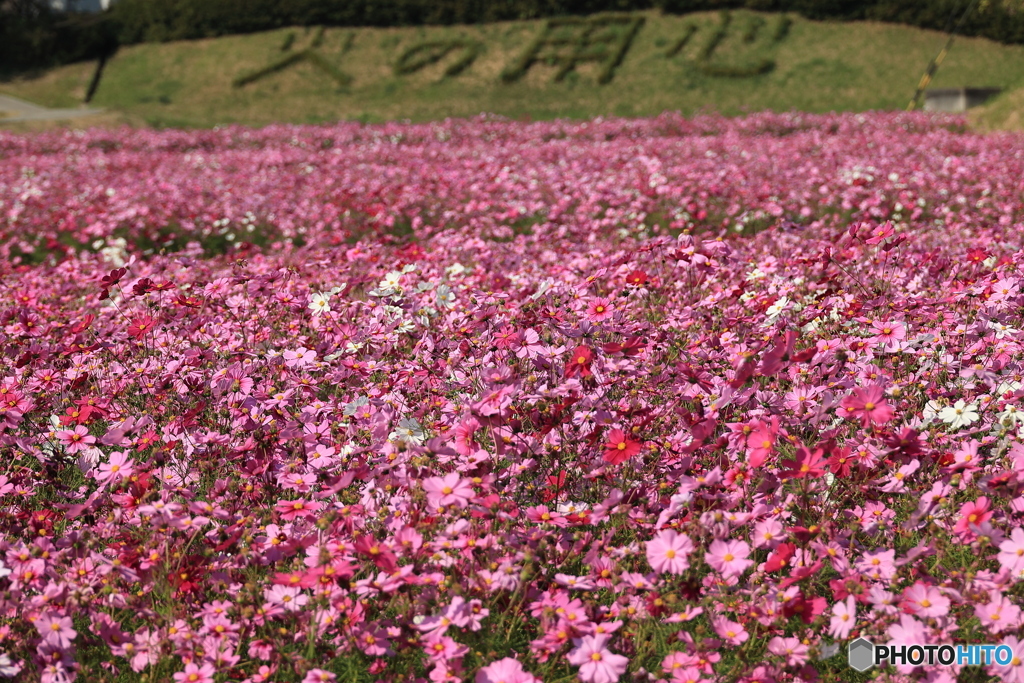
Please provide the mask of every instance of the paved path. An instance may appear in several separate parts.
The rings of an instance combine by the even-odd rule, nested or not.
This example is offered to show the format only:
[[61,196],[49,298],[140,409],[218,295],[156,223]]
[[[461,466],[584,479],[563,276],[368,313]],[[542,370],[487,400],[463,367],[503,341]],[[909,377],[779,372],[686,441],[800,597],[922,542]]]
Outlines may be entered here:
[[28,121],[62,120],[94,115],[105,111],[101,109],[78,108],[74,109],[51,109],[39,106],[20,99],[0,94],[0,123]]

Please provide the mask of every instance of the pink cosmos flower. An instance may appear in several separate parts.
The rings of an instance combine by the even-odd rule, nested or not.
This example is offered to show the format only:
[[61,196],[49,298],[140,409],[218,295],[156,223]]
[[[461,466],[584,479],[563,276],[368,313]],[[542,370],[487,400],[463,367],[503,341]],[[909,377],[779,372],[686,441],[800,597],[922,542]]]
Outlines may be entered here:
[[875,335],[868,340],[871,343],[885,345],[889,350],[896,343],[906,338],[906,328],[901,322],[890,322],[872,321],[872,330]]
[[95,444],[96,438],[90,435],[87,428],[82,425],[77,425],[74,430],[61,430],[56,433],[56,436],[63,446],[67,454],[75,454]]
[[315,351],[307,349],[302,346],[295,350],[286,350],[283,354],[286,366],[300,368],[313,362],[317,355]]
[[1015,628],[1020,624],[1021,609],[1010,601],[1006,596],[997,591],[993,591],[989,602],[985,604],[979,604],[975,606],[975,614],[986,629],[995,634],[1011,628]]
[[780,425],[778,416],[772,416],[771,421],[756,420],[753,426],[753,430],[747,437],[746,443],[748,450],[748,463],[751,468],[757,468],[761,466],[772,451],[778,434]]
[[780,477],[801,479],[806,478],[815,478],[823,475],[828,462],[824,455],[824,448],[811,449],[802,446],[797,449],[793,459],[787,459],[780,464],[787,469],[780,473]]
[[383,656],[391,652],[390,643],[385,630],[379,628],[365,629],[355,638],[359,648],[366,654],[370,656]]
[[62,649],[70,648],[73,640],[77,637],[77,632],[73,629],[71,617],[51,612],[45,614],[36,620],[35,625],[44,640]]
[[738,540],[731,540],[727,541],[715,540],[710,546],[705,558],[708,564],[726,577],[741,576],[754,562],[748,559],[750,552],[750,547],[746,542]]
[[846,411],[845,416],[852,418],[860,418],[862,427],[866,428],[871,424],[884,424],[893,419],[894,413],[892,409],[886,402],[884,390],[880,385],[872,385],[865,388],[855,388],[853,393],[842,400],[840,406]]
[[595,323],[604,321],[611,317],[613,313],[613,308],[608,298],[596,298],[590,302],[587,308],[586,313],[588,320]]
[[489,664],[478,671],[474,679],[474,683],[540,683],[540,679],[523,670],[521,663],[511,657],[507,657]]
[[712,618],[712,625],[716,633],[725,640],[728,645],[737,646],[749,639],[749,635],[742,625],[737,622],[732,621],[724,617]]
[[1002,639],[1001,644],[1006,645],[1011,649],[1012,655],[1009,663],[1002,665],[996,664],[994,667],[994,672],[1003,683],[1024,683],[1024,641],[1012,635]]
[[586,683],[616,683],[626,670],[629,661],[627,657],[615,654],[608,650],[606,646],[609,635],[600,635],[592,636],[588,635],[573,641],[576,646],[567,656],[568,663],[579,667],[579,678]]
[[1012,530],[1009,539],[1005,540],[999,545],[1000,551],[997,558],[1001,566],[1015,575],[1019,575],[1024,569],[1024,528],[1017,527]]
[[864,239],[865,243],[871,245],[878,244],[895,233],[895,227],[891,221],[886,221],[870,230],[870,236]]
[[450,662],[450,661],[464,656],[469,651],[466,646],[445,635],[435,635],[425,639],[424,650],[429,657],[435,661]]
[[777,656],[785,658],[786,665],[796,667],[801,666],[808,661],[809,646],[803,644],[799,638],[795,637],[788,637],[775,636],[768,642],[768,651]]
[[829,630],[829,634],[838,640],[844,640],[848,638],[851,631],[856,623],[856,599],[850,594],[844,602],[837,602],[832,609],[833,615],[830,622]]
[[689,567],[688,556],[694,550],[694,546],[690,538],[673,530],[663,530],[651,540],[646,543],[646,552],[648,561],[654,571],[660,573],[682,574]]
[[98,473],[95,477],[99,483],[116,483],[122,479],[130,477],[134,470],[133,464],[125,452],[115,451],[111,454],[108,462],[99,464]]
[[936,587],[927,585],[919,581],[903,591],[903,609],[908,613],[924,618],[935,616],[944,616],[949,613],[949,599],[940,593]]
[[278,502],[275,509],[280,515],[283,520],[290,521],[300,517],[303,518],[313,517],[319,512],[321,505],[315,502],[299,499],[297,500],[283,500]]
[[335,674],[325,670],[316,668],[309,671],[303,679],[302,683],[332,683],[337,680],[337,676]]
[[298,587],[282,585],[274,585],[264,590],[265,599],[272,605],[278,605],[289,611],[298,611],[309,601],[309,597],[301,591]]
[[427,495],[429,505],[435,508],[446,507],[450,505],[455,505],[460,508],[465,508],[474,495],[472,480],[460,477],[459,473],[453,473],[440,477],[431,477],[423,480],[423,487]]
[[174,673],[173,678],[176,683],[214,683],[214,677],[216,670],[212,664],[205,664],[201,667],[193,663],[188,663],[183,672]]
[[540,340],[540,336],[534,329],[530,328],[525,330],[522,334],[520,341],[521,345],[516,352],[517,357],[533,359],[545,351],[545,346]]
[[962,505],[959,512],[959,518],[952,531],[958,535],[971,537],[974,536],[974,532],[970,530],[970,525],[979,525],[989,520],[994,514],[990,507],[990,502],[987,497],[982,496],[974,501],[968,502]]

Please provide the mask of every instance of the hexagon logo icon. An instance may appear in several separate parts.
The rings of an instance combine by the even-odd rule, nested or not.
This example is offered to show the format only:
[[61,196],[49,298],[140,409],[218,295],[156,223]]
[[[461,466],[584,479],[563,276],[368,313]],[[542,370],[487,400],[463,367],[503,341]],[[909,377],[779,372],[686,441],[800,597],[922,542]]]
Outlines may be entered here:
[[850,643],[848,647],[848,660],[850,667],[860,672],[866,671],[872,667],[874,663],[874,646],[872,642],[862,637],[860,637]]

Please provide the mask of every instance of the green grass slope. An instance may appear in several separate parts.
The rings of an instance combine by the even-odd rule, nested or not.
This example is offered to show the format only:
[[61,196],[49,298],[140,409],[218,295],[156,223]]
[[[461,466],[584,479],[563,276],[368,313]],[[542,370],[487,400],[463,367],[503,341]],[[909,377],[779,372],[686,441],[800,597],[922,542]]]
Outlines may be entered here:
[[[608,83],[598,84],[602,63],[584,61],[558,79],[558,60],[576,50],[582,58],[617,51],[616,26],[563,26],[550,30],[536,62],[514,83],[501,78],[546,28],[543,20],[457,27],[330,29],[294,29],[189,42],[138,45],[122,49],[108,64],[92,104],[158,126],[208,126],[235,122],[256,125],[278,122],[314,123],[341,119],[418,121],[491,112],[516,118],[588,117],[600,115],[641,116],[676,110],[683,112],[714,111],[728,115],[767,109],[815,112],[904,108],[929,61],[945,42],[944,34],[888,24],[813,22],[794,16],[784,36],[778,36],[780,16],[735,11],[725,29],[717,12],[672,17],[650,12],[637,14],[645,19]],[[1024,46],[1006,46],[982,39],[958,39],[939,71],[932,87],[971,85],[1009,88],[1024,83]],[[0,92],[56,108],[80,103],[94,66],[80,63],[35,76],[0,83]],[[479,47],[476,59],[455,76],[445,72],[466,55],[466,47],[455,49],[413,73],[397,75],[394,66],[406,51],[425,42],[440,43],[457,39]],[[290,57],[293,62],[238,88],[232,82]],[[406,57],[430,57],[432,47]],[[578,42],[582,31],[591,30],[589,42]],[[294,57],[310,48],[316,58]]]

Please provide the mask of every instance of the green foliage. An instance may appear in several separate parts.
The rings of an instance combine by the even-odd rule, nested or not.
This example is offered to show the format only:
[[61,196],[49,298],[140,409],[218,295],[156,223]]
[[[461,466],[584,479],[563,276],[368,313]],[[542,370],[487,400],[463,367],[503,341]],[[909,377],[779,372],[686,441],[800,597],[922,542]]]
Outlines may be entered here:
[[17,3],[0,3],[0,76],[28,69],[49,67],[63,64],[110,57],[118,48],[117,25],[104,15],[77,15],[53,11],[48,3],[21,2]]
[[449,40],[441,40],[422,42],[414,45],[405,50],[395,62],[393,69],[395,76],[408,75],[440,61],[456,50],[461,50],[462,54],[459,58],[446,68],[444,73],[445,77],[454,77],[470,66],[481,53],[483,46],[478,41],[457,38]]

